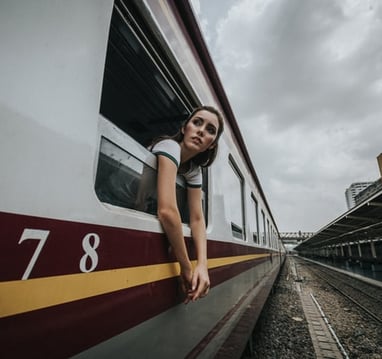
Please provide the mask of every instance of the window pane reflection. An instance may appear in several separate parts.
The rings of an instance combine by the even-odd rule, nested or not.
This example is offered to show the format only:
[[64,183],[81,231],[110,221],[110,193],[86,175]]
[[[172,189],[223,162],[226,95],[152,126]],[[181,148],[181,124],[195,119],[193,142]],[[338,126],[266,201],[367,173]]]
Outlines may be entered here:
[[[157,171],[131,155],[113,143],[103,138],[101,144],[100,154],[97,172],[95,189],[98,197],[102,202],[108,203],[113,205],[145,212],[153,215],[157,215],[157,192],[156,188],[157,176]],[[188,218],[187,195],[185,186],[177,183],[177,198],[178,206],[183,222],[188,222]]]

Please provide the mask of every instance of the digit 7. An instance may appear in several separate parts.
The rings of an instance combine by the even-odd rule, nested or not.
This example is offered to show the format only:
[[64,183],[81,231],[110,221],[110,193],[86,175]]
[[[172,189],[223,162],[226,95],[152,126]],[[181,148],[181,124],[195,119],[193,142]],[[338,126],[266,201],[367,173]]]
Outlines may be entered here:
[[44,230],[28,229],[24,229],[24,230],[20,239],[18,243],[19,244],[26,240],[31,239],[39,240],[40,241],[36,248],[34,253],[22,277],[22,280],[26,280],[29,276],[45,243],[50,232],[51,231]]

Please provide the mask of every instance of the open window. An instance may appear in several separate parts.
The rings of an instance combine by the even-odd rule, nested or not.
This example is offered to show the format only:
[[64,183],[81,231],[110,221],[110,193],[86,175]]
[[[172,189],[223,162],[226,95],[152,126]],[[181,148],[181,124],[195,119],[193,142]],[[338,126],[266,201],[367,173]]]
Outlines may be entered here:
[[[174,135],[197,102],[186,90],[190,84],[179,83],[179,77],[170,60],[164,53],[170,53],[163,50],[164,45],[151,32],[131,2],[116,1],[113,11],[110,29],[106,58],[100,109],[101,119],[101,129],[100,148],[95,187],[98,198],[103,202],[156,215],[156,160],[147,148],[155,138],[161,135]],[[187,193],[185,184],[180,177],[177,184],[178,203],[183,222],[188,222],[186,199]],[[203,190],[207,188],[205,170],[203,181]],[[205,214],[206,196],[203,192]]]

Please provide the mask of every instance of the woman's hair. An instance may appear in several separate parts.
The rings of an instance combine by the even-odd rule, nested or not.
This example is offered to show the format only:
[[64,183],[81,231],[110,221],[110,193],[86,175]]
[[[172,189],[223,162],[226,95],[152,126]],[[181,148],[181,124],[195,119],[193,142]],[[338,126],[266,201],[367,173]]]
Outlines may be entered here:
[[183,123],[181,127],[175,135],[171,136],[161,136],[154,140],[151,146],[151,148],[157,143],[164,139],[172,139],[179,143],[183,140],[184,134],[183,136],[182,130],[193,117],[197,112],[204,110],[216,115],[218,120],[219,126],[217,130],[217,135],[214,141],[214,146],[209,148],[205,151],[198,154],[191,159],[192,162],[202,167],[207,167],[211,165],[214,161],[216,157],[218,150],[218,142],[221,135],[224,129],[224,123],[223,118],[220,112],[215,108],[211,106],[202,106],[195,108],[189,116]]

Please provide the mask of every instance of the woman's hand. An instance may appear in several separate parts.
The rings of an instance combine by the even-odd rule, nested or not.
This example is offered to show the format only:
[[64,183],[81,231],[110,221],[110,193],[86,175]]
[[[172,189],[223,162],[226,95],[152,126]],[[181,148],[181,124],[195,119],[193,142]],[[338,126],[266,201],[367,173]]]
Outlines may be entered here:
[[192,291],[191,286],[192,288],[192,276],[193,278],[192,266],[190,262],[189,265],[183,266],[181,264],[180,281],[180,285],[183,292],[186,296],[186,299],[183,301],[186,305],[189,301],[188,297],[190,292]]
[[191,301],[195,302],[196,300],[204,297],[208,294],[210,287],[210,283],[207,266],[208,265],[198,264],[195,268],[192,277],[191,285],[191,289],[188,293],[185,303]]

